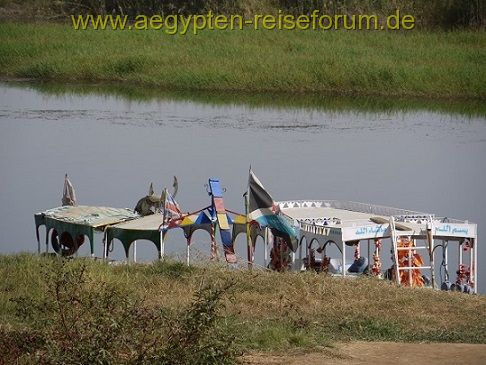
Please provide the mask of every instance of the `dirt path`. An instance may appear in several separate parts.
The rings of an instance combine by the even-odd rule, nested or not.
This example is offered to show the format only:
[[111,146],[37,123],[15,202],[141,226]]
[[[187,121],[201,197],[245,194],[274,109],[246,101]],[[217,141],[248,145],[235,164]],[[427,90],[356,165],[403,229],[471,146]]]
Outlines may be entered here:
[[246,365],[258,365],[262,364],[281,365],[323,365],[334,364],[338,365],[371,364],[375,365],[402,364],[451,365],[462,364],[481,365],[486,364],[486,344],[445,344],[441,343],[425,344],[381,342],[351,342],[353,343],[338,344],[333,348],[324,348],[318,352],[299,352],[282,355],[255,354],[247,355],[242,358],[242,363]]

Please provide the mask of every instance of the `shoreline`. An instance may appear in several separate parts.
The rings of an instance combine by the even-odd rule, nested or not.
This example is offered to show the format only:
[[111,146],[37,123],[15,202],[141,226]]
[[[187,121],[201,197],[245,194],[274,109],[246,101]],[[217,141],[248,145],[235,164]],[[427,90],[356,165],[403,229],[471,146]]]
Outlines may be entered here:
[[0,76],[2,87],[12,87],[29,88],[47,96],[70,94],[80,96],[95,95],[120,98],[127,101],[133,101],[146,102],[167,100],[189,102],[205,105],[222,106],[239,106],[244,107],[283,110],[311,110],[322,111],[387,113],[392,112],[411,112],[420,111],[444,114],[455,114],[471,118],[486,118],[486,105],[481,99],[409,97],[398,96],[396,97],[388,96],[338,95],[310,93],[303,93],[297,94],[288,92],[274,93],[228,92],[205,90],[192,91],[188,90],[167,90],[160,88],[149,88],[143,85],[122,83],[114,81],[98,82],[62,82],[62,81],[4,77]]
[[454,96],[446,95],[441,95],[419,94],[409,93],[401,94],[360,91],[346,90],[290,90],[258,89],[252,90],[233,88],[223,89],[213,88],[182,88],[172,87],[169,89],[166,85],[157,83],[147,82],[128,81],[112,79],[97,79],[93,80],[75,79],[53,79],[31,78],[15,77],[1,74],[0,69],[0,82],[37,85],[56,85],[88,87],[125,87],[137,89],[141,89],[151,87],[156,91],[169,94],[185,93],[208,94],[229,94],[235,96],[263,95],[267,94],[284,97],[292,96],[303,97],[352,98],[361,98],[366,99],[381,98],[417,101],[425,99],[430,101],[445,102],[477,102],[486,100],[486,96],[478,96],[458,95]]

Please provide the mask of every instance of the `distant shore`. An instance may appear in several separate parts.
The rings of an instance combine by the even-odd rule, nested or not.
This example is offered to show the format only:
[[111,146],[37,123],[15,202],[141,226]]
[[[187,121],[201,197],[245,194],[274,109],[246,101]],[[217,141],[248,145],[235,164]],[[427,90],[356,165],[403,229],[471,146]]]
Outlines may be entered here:
[[196,36],[191,34],[170,36],[156,31],[76,31],[66,24],[44,23],[17,23],[1,22],[0,27],[0,76],[10,78],[27,78],[42,81],[75,82],[120,82],[125,84],[159,88],[163,90],[188,90],[305,93],[366,96],[373,95],[486,100],[486,31],[431,32],[427,31],[392,32],[326,31],[256,31],[248,29],[241,31],[206,31]]

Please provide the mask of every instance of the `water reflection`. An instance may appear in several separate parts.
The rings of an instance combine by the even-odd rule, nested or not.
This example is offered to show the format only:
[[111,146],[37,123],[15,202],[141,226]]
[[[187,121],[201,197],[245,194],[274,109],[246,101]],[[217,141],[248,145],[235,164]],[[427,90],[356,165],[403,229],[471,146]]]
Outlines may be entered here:
[[24,86],[40,92],[45,95],[57,96],[61,97],[89,95],[95,93],[100,96],[120,98],[128,102],[147,102],[163,100],[199,102],[206,105],[219,106],[236,106],[291,109],[302,108],[308,111],[345,112],[373,113],[414,112],[437,112],[474,117],[486,117],[486,105],[483,100],[475,99],[470,100],[456,99],[437,99],[413,97],[408,98],[393,97],[387,98],[383,96],[374,97],[370,96],[365,97],[353,95],[331,95],[307,93],[281,93],[277,94],[267,93],[214,92],[165,90],[157,88],[112,83],[95,85],[46,83],[24,83]]

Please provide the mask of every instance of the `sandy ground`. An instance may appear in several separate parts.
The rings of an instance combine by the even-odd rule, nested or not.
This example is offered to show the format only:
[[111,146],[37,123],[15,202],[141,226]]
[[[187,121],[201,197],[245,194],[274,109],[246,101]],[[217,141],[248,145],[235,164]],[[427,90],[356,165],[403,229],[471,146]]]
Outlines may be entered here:
[[323,348],[315,352],[296,352],[282,355],[276,354],[260,354],[256,353],[247,355],[241,359],[243,365],[253,365],[268,364],[275,365],[323,365],[334,364],[338,365],[371,364],[375,365],[402,364],[451,365],[462,364],[466,365],[486,364],[486,344],[444,344],[440,343],[426,344],[396,343],[386,342],[351,342],[353,343],[338,344],[331,348]]

